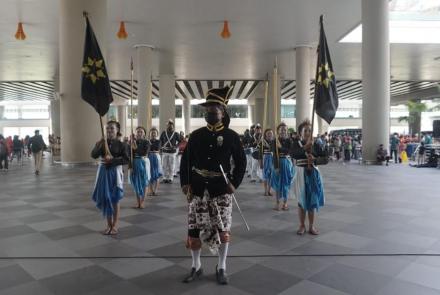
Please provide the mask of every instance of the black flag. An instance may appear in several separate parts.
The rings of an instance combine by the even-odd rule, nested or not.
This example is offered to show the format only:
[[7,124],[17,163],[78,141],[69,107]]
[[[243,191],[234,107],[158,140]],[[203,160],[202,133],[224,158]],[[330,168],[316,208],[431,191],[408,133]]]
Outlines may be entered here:
[[336,81],[331,60],[326,38],[323,25],[323,17],[321,14],[320,21],[320,36],[318,48],[318,55],[315,85],[314,103],[315,109],[317,114],[329,124],[334,119],[338,106],[338,97],[336,85]]
[[107,113],[110,105],[113,100],[110,84],[104,60],[93,30],[85,12],[86,26],[86,32],[83,61],[82,70],[82,74],[81,97],[87,102],[94,107],[101,117]]

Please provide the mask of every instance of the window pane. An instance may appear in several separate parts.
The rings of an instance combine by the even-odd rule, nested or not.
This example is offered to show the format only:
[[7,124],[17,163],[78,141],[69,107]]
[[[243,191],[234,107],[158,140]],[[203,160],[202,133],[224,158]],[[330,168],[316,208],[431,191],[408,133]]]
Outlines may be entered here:
[[295,115],[296,107],[295,105],[281,105],[281,118],[295,118],[296,114]]
[[176,105],[175,108],[176,108],[175,113],[175,118],[180,118],[184,117],[182,115],[182,105]]

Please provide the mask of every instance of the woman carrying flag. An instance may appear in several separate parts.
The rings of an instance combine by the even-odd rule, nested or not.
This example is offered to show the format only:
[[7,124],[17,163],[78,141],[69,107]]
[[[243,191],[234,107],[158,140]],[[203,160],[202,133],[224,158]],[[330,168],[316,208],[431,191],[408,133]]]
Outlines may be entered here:
[[128,164],[129,158],[128,148],[127,145],[116,139],[121,127],[118,122],[114,121],[110,121],[106,124],[107,142],[108,150],[104,138],[97,142],[91,153],[92,158],[96,159],[100,156],[101,160],[99,165],[94,189],[92,198],[98,208],[107,219],[107,227],[102,234],[113,235],[118,233],[118,224],[120,212],[120,207],[119,202],[123,197],[123,172],[122,165]]
[[318,235],[319,233],[315,226],[315,212],[319,211],[320,207],[324,206],[324,194],[322,181],[320,173],[316,165],[327,164],[328,160],[328,152],[316,143],[312,144],[311,137],[311,122],[307,120],[298,125],[298,131],[300,135],[300,139],[293,142],[292,151],[292,156],[295,160],[296,164],[296,173],[294,181],[294,191],[298,204],[298,212],[300,225],[297,231],[297,235],[303,235],[306,231],[305,221],[306,215],[308,215],[309,225],[309,233],[313,235]]

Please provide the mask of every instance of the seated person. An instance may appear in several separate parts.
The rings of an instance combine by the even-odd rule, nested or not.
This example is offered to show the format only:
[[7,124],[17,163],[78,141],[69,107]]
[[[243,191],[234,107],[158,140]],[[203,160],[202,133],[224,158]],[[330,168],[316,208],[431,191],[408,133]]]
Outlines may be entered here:
[[382,164],[385,160],[386,162],[386,166],[388,166],[389,161],[390,157],[388,155],[387,150],[383,148],[383,144],[380,144],[378,149],[376,153],[376,155],[378,163]]

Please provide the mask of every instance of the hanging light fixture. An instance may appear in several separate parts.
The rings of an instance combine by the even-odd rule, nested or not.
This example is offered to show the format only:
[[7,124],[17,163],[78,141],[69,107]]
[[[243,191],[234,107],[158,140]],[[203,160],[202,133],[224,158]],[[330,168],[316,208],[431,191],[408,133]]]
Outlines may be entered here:
[[118,32],[117,35],[118,39],[126,39],[128,37],[128,33],[126,31],[125,26],[125,22],[123,21],[120,22],[120,27]]
[[226,39],[230,38],[231,34],[229,30],[229,26],[228,21],[224,21],[223,25],[223,29],[221,33],[220,32],[220,36],[224,39]]
[[22,22],[19,22],[18,24],[17,31],[15,35],[15,38],[18,40],[25,40],[26,38],[26,34],[24,32]]

